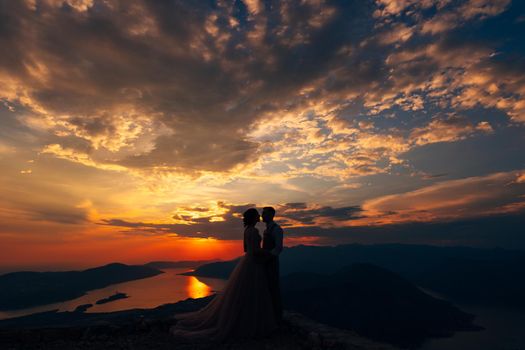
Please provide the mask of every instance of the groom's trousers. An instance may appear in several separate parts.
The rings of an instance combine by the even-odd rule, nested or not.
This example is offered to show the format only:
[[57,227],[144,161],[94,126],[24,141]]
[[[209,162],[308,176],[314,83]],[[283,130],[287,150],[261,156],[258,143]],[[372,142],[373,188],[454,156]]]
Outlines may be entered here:
[[266,265],[267,275],[268,276],[269,288],[271,295],[274,308],[274,312],[278,323],[281,323],[282,319],[282,306],[280,284],[279,261],[279,256],[272,256],[269,260]]

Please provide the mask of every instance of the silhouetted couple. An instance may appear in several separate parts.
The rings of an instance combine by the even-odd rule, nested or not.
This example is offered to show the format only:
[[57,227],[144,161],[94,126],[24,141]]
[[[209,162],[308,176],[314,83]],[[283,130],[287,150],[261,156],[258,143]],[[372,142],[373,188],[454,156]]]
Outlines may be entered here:
[[260,216],[257,210],[253,208],[246,210],[243,215],[244,228],[244,238],[243,242],[245,255],[241,258],[230,276],[226,286],[222,292],[217,294],[207,306],[197,312],[175,315],[179,322],[171,329],[174,335],[192,341],[204,340],[221,341],[229,339],[265,337],[281,326],[282,310],[279,280],[279,255],[283,248],[283,229],[273,221],[275,210],[271,207],[264,207],[262,217],[266,225],[262,239],[256,226],[260,220]]

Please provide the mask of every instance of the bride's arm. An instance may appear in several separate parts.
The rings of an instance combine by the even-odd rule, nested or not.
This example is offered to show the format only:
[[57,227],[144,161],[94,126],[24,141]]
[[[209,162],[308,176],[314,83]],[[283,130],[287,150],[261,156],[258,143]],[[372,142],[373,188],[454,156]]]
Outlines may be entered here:
[[244,235],[244,249],[245,253],[256,254],[260,248],[258,244],[258,240],[255,238],[258,236],[258,232],[256,228],[251,227],[246,229]]
[[254,228],[252,232],[249,233],[252,235],[250,241],[253,255],[255,256],[258,262],[264,263],[268,260],[271,255],[269,251],[261,248],[261,240],[258,229]]

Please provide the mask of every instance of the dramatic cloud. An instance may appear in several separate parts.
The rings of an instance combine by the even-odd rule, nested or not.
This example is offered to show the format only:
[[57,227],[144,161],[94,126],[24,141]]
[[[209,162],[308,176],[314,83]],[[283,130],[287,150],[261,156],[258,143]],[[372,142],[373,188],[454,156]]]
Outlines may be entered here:
[[525,210],[525,186],[521,178],[521,172],[509,172],[507,173],[498,173],[480,177],[474,177],[456,180],[438,182],[430,186],[406,193],[385,196],[366,201],[363,205],[363,209],[369,220],[376,220],[376,223],[391,223],[407,221],[428,221],[458,219],[464,217],[476,217],[493,214],[511,213]]
[[[522,172],[497,173],[487,176],[437,182],[438,183],[409,192],[375,198],[364,202],[362,206],[335,207],[314,205],[300,202],[277,205],[277,219],[283,226],[295,233],[299,227],[302,232],[308,232],[307,228],[311,228],[313,232],[322,229],[375,225],[396,224],[408,222],[435,222],[493,215],[509,214],[525,211],[525,188]],[[130,222],[119,219],[102,220],[101,224],[136,229],[157,234],[174,234],[193,237],[212,237],[222,239],[234,239],[238,233],[235,227],[240,227],[242,214],[246,209],[256,207],[256,204],[235,205],[219,202],[216,206],[209,208],[198,207],[192,208],[179,208],[173,216],[176,223],[156,223]]]
[[[208,208],[199,207],[193,208],[178,208],[173,216],[175,223],[159,223],[131,222],[120,219],[105,219],[99,224],[126,228],[128,233],[152,235],[169,235],[206,238],[210,237],[218,239],[240,239],[242,235],[242,213],[250,208],[256,208],[255,204],[236,205],[219,202],[214,207]],[[327,206],[308,205],[304,203],[288,203],[276,207],[277,213],[276,219],[285,227],[302,227],[306,226],[315,227],[334,227],[347,221],[358,219],[361,208],[357,206],[334,208]],[[259,208],[260,213],[263,208]]]
[[466,119],[453,116],[445,119],[436,119],[431,121],[427,126],[420,128],[416,128],[412,131],[410,136],[414,143],[418,145],[422,145],[439,142],[451,142],[463,139],[472,134],[478,132],[493,132],[492,128],[488,122],[480,122],[476,125],[474,125]]
[[[267,148],[264,139],[273,137],[270,133],[256,132],[261,137],[254,137],[253,127],[277,120],[289,129],[282,139],[271,139],[276,158],[299,154],[303,164],[325,173],[336,172],[352,176],[388,171],[388,167],[399,162],[398,155],[408,148],[402,141],[389,139],[392,130],[378,129],[371,135],[362,135],[359,127],[350,134],[340,134],[329,126],[348,119],[344,110],[355,101],[361,101],[364,113],[373,115],[397,106],[406,111],[419,111],[426,103],[470,108],[478,104],[504,109],[515,121],[522,118],[523,71],[517,71],[504,61],[492,62],[489,56],[495,49],[487,45],[465,41],[452,43],[447,36],[411,42],[415,36],[447,31],[501,14],[509,7],[509,1],[379,1],[375,3],[350,2],[329,4],[322,1],[285,2],[271,5],[254,0],[234,5],[219,2],[214,6],[176,2],[48,1],[6,2],[1,42],[10,53],[0,61],[0,75],[4,84],[0,95],[8,103],[19,103],[33,112],[23,117],[24,123],[58,136],[55,143],[43,149],[65,147],[66,137],[75,137],[91,143],[91,151],[67,159],[87,165],[116,164],[132,169],[161,168],[182,173],[237,171],[249,165],[257,167],[257,160]],[[377,141],[401,145],[389,153],[372,146]],[[347,153],[335,152],[332,142],[347,143]],[[414,18],[411,26],[399,19],[403,13]],[[305,143],[298,144],[295,135],[303,135]],[[426,13],[434,8],[437,14],[428,18]],[[381,48],[394,43],[396,48]],[[452,136],[441,141],[456,141]],[[300,149],[290,149],[291,142]],[[274,142],[283,142],[283,149]],[[315,146],[316,154],[309,152]]]
[[[319,75],[336,51],[349,38],[331,39],[331,31],[349,29],[356,20],[343,18],[343,9],[320,9],[320,4],[304,2],[289,9],[285,3],[282,8],[268,9],[251,2],[237,8],[220,3],[213,7],[172,2],[154,4],[149,2],[120,3],[106,2],[35,1],[7,4],[2,8],[7,13],[17,13],[4,23],[2,44],[12,53],[1,62],[3,81],[8,83],[1,95],[8,100],[21,103],[36,113],[26,123],[39,119],[48,130],[58,136],[72,135],[90,141],[95,149],[106,154],[105,162],[115,162],[130,167],[172,167],[178,171],[197,170],[224,171],[255,160],[257,144],[249,141],[246,134],[252,124],[267,111],[281,111],[309,80]],[[302,56],[311,58],[290,71],[287,65],[297,57],[296,46],[301,46]],[[345,10],[366,11],[364,7],[352,5]],[[275,19],[276,24],[272,29],[261,23]],[[275,42],[268,42],[266,36],[275,35]],[[281,43],[280,38],[296,36],[291,43],[288,38]],[[135,23],[138,16],[145,18],[141,24]],[[325,47],[324,53],[317,48],[322,42]],[[131,147],[134,154],[123,152]],[[302,15],[298,17],[296,7],[300,8]]]
[[191,237],[239,238],[239,215],[247,206],[234,203],[264,203],[277,207],[281,221],[290,231],[306,233],[301,238],[315,240],[313,232],[334,232],[348,228],[418,221],[430,222],[518,212],[523,206],[523,138],[525,134],[525,54],[522,35],[525,30],[523,2],[516,0],[363,0],[218,1],[8,0],[0,2],[0,144],[1,236],[41,237],[38,224],[46,225],[46,236],[60,238],[94,235],[143,233],[148,239]]

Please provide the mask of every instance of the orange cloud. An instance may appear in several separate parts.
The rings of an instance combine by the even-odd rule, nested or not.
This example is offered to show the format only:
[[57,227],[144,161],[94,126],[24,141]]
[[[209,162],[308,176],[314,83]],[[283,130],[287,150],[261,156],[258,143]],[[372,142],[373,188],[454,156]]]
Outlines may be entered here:
[[[0,232],[7,235],[50,236],[57,240],[92,234],[102,241],[116,235],[125,242],[134,233],[142,243],[161,235],[201,235],[193,231],[199,225],[212,235],[219,226],[221,238],[238,236],[229,224],[239,224],[228,203],[309,203],[303,210],[290,211],[285,223],[302,227],[337,226],[405,220],[428,220],[472,214],[477,202],[481,213],[514,211],[521,206],[522,174],[502,188],[497,181],[479,194],[471,184],[487,182],[465,179],[386,198],[382,194],[419,186],[418,177],[408,178],[405,173],[422,173],[410,163],[411,150],[430,143],[459,141],[470,137],[510,130],[510,124],[525,121],[525,80],[518,50],[508,49],[476,32],[484,19],[507,11],[509,1],[377,0],[372,6],[365,2],[329,2],[318,0],[274,3],[271,7],[258,0],[194,4],[187,2],[59,0],[7,1],[0,9],[0,18],[8,18],[0,31],[0,46],[9,53],[0,57],[0,210]],[[370,218],[348,215],[351,207],[365,200]],[[510,33],[497,33],[493,36],[515,46]],[[122,225],[117,228],[96,224],[104,221]],[[518,196],[512,197],[507,188],[518,190]],[[502,165],[496,164],[486,171],[498,171]],[[341,209],[350,220],[340,220]],[[492,189],[500,189],[501,201]],[[103,253],[103,244],[93,243]],[[438,181],[430,175],[425,182]]]
[[427,221],[446,220],[512,212],[522,209],[525,203],[525,187],[520,180],[520,172],[497,173],[485,176],[438,182],[432,185],[410,192],[385,196],[365,201],[362,206],[364,215],[368,217],[362,221],[379,224],[419,221]]
[[411,131],[410,138],[416,145],[422,145],[439,142],[451,142],[463,139],[477,132],[491,133],[493,130],[491,126],[488,122],[480,122],[476,125],[472,124],[468,119],[454,116],[443,119],[437,118],[431,121],[427,126],[420,128],[416,128]]

